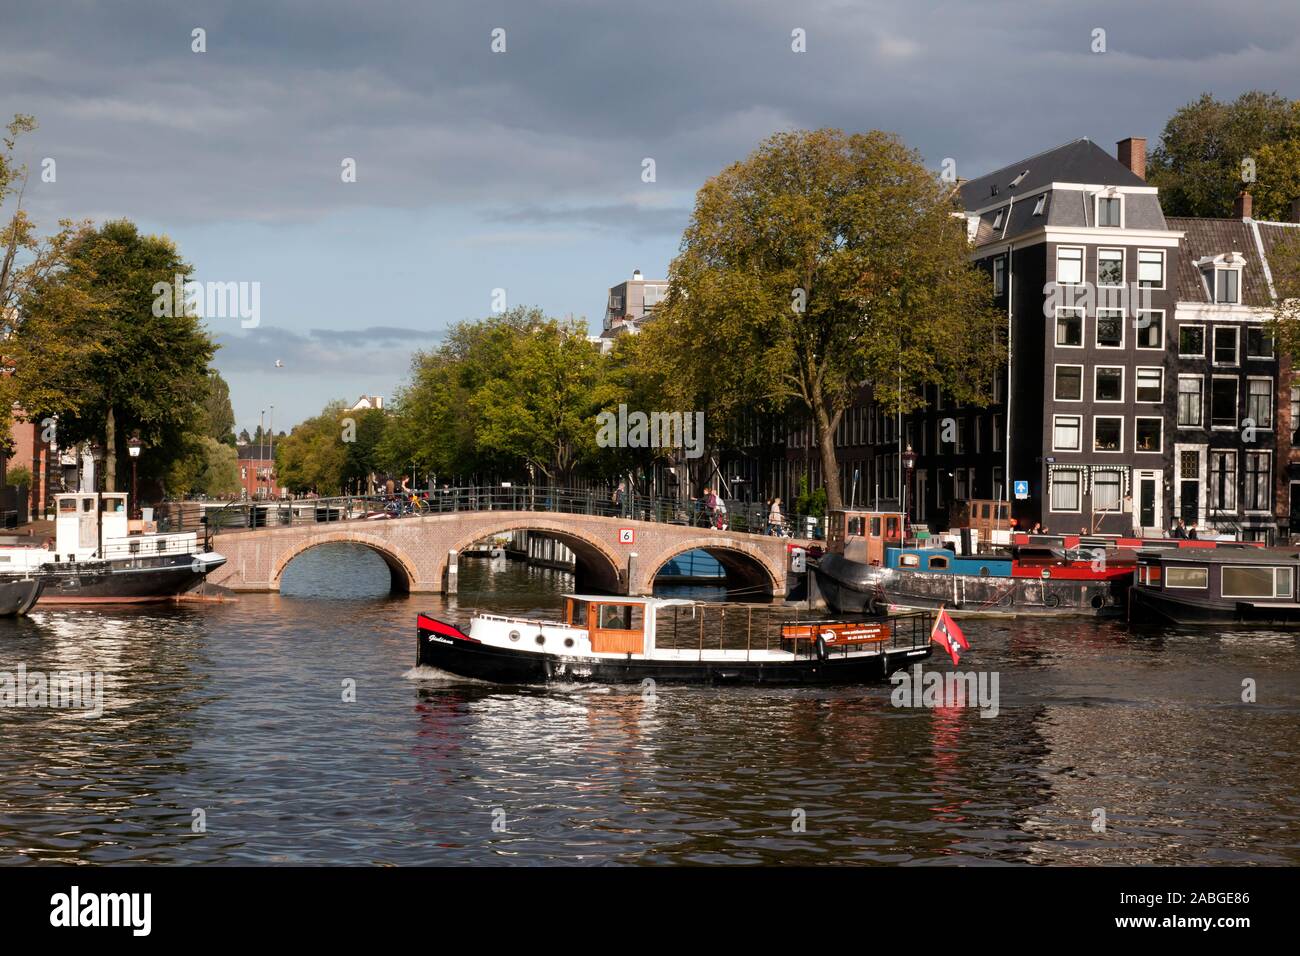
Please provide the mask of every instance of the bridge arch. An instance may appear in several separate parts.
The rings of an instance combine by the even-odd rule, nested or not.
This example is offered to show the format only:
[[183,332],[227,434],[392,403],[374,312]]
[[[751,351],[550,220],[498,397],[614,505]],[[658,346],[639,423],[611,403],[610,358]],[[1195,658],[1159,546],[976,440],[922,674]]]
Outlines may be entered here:
[[774,567],[770,558],[759,548],[746,542],[729,539],[724,542],[714,537],[701,536],[683,541],[677,541],[658,555],[652,567],[647,567],[648,575],[641,584],[644,593],[651,594],[655,578],[669,561],[691,550],[701,550],[718,560],[725,570],[728,591],[743,601],[785,594],[784,567]]
[[[549,536],[561,542],[573,552],[575,563],[575,590],[591,590],[613,594],[626,593],[626,569],[624,561],[602,541],[569,525],[547,519],[544,514],[521,512],[497,521],[477,522],[473,531],[461,536],[450,548],[460,554],[476,542],[501,534],[518,531],[532,532]],[[444,551],[438,558],[436,581],[444,581],[448,556]]]
[[416,568],[416,564],[406,552],[390,538],[349,530],[340,530],[314,534],[288,547],[276,558],[270,578],[270,586],[278,592],[284,570],[294,558],[310,549],[324,544],[343,543],[362,545],[377,553],[389,568],[392,591],[407,593],[413,590],[427,590],[427,582],[422,582]]

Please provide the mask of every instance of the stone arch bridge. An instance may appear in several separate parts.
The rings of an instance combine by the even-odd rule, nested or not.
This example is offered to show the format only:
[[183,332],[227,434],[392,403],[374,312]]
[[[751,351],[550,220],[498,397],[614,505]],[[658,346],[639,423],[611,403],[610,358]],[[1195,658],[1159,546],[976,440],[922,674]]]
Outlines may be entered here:
[[[226,563],[207,577],[210,582],[237,591],[279,591],[282,574],[292,559],[319,544],[346,542],[367,547],[378,553],[390,568],[394,590],[415,593],[454,593],[459,555],[476,543],[500,534],[520,530],[550,536],[564,543],[574,554],[578,589],[616,594],[649,595],[657,572],[673,557],[698,548],[714,556],[727,572],[727,586],[748,596],[770,595],[780,599],[787,594],[788,538],[597,515],[503,510],[408,515],[401,518],[292,523],[286,526],[217,532],[212,539],[212,548],[226,557]],[[628,542],[625,529],[631,529],[633,541]]]

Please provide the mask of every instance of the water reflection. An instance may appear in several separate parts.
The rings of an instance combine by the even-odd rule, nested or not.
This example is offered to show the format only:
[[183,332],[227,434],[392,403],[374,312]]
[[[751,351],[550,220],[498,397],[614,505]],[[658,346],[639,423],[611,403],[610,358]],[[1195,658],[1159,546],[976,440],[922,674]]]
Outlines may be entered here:
[[[816,690],[658,688],[651,699],[637,687],[508,688],[412,675],[414,611],[425,608],[463,622],[474,607],[553,615],[571,581],[564,574],[466,560],[457,599],[391,596],[386,565],[365,550],[336,545],[307,552],[288,567],[280,595],[247,595],[235,604],[85,611],[40,611],[27,620],[0,621],[0,668],[103,670],[108,710],[98,721],[35,710],[0,708],[0,862],[495,863],[823,863],[1014,862],[1137,864],[1298,862],[1296,719],[1300,698],[1295,637],[1271,632],[1134,634],[1115,624],[971,623],[973,650],[962,665],[1000,672],[1000,714],[988,720],[972,709],[898,710],[886,685]],[[1244,678],[1258,682],[1258,703],[1241,703]],[[1095,809],[1106,809],[1107,831],[1091,830]],[[193,833],[193,810],[204,810],[208,831]],[[343,700],[347,681],[355,682],[356,704]]]

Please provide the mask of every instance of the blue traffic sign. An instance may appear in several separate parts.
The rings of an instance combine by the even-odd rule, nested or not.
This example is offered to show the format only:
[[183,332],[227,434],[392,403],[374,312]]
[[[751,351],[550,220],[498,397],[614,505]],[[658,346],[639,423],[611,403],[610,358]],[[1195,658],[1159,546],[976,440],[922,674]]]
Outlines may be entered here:
[[1029,496],[1029,482],[1025,480],[1018,480],[1013,482],[1014,496],[1018,499],[1027,499]]

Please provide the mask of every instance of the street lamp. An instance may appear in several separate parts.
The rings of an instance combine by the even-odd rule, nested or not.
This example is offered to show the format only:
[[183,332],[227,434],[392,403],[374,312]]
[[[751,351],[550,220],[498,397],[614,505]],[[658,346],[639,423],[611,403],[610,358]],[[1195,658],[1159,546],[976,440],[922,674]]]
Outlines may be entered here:
[[137,462],[144,444],[137,434],[128,440],[127,445],[132,467],[132,516],[138,519],[141,514],[138,497]]
[[100,478],[99,480],[100,466],[105,458],[105,450],[103,445],[96,441],[91,446],[90,450],[94,464],[93,486],[96,521],[96,534],[97,544],[95,558],[101,557],[103,552],[102,537],[102,505],[99,490]]
[[905,473],[905,477],[903,491],[903,511],[905,518],[909,515],[907,498],[908,488],[912,480],[912,476],[917,460],[917,455],[909,444],[902,456],[902,462]]

